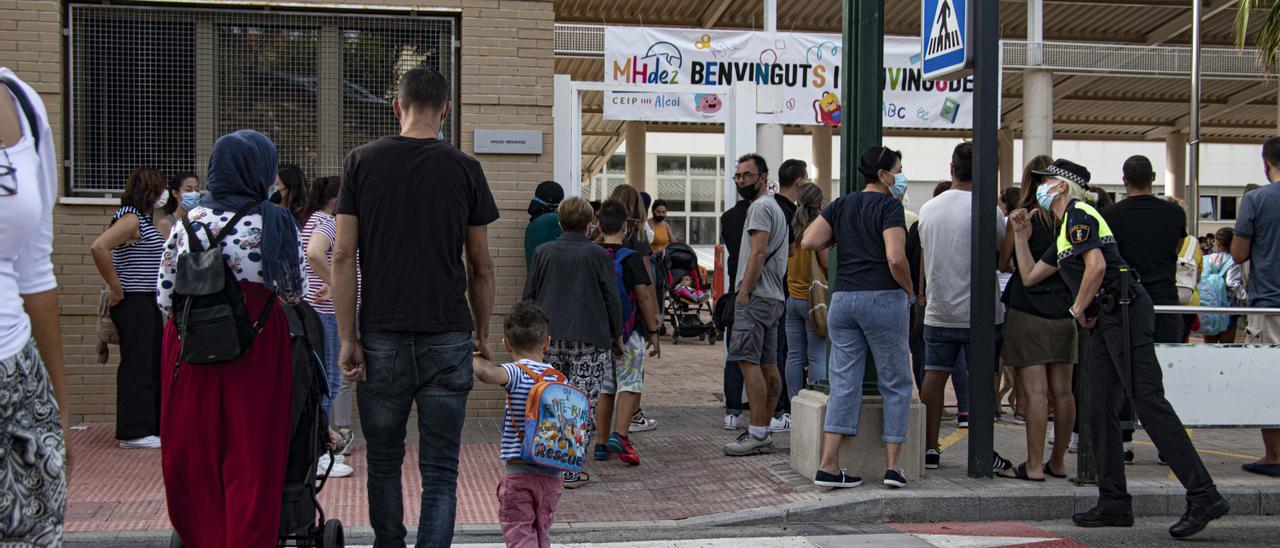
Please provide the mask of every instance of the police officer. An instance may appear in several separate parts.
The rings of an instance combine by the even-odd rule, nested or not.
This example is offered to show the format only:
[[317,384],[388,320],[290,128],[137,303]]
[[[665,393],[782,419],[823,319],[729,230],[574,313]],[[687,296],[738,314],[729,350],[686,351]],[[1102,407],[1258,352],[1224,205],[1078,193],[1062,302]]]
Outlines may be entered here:
[[[1128,393],[1132,394],[1138,416],[1145,429],[1187,491],[1187,510],[1169,532],[1175,539],[1197,534],[1211,521],[1228,513],[1230,506],[1218,491],[1183,427],[1182,422],[1164,396],[1161,369],[1154,353],[1154,313],[1151,299],[1119,253],[1113,233],[1101,214],[1086,201],[1095,195],[1088,192],[1089,172],[1083,167],[1061,158],[1040,172],[1045,181],[1036,189],[1039,205],[1052,212],[1059,223],[1056,243],[1037,262],[1027,244],[1031,229],[1025,209],[1012,213],[1019,271],[1025,286],[1032,286],[1058,272],[1076,296],[1069,311],[1079,324],[1091,330],[1090,394],[1096,410],[1091,418],[1096,469],[1098,474],[1099,501],[1092,510],[1072,516],[1078,527],[1132,526],[1133,522],[1131,499],[1126,490],[1119,410]],[[1123,285],[1129,288],[1128,295],[1121,295]]]

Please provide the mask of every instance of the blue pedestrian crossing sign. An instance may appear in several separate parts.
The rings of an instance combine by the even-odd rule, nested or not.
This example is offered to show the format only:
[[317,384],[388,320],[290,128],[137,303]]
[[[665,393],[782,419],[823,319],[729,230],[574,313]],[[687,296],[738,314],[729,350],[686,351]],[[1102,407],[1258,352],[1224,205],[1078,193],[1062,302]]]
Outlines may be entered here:
[[969,45],[970,34],[969,0],[922,0],[922,32],[921,66],[924,79],[954,79],[967,75],[972,69],[972,51]]

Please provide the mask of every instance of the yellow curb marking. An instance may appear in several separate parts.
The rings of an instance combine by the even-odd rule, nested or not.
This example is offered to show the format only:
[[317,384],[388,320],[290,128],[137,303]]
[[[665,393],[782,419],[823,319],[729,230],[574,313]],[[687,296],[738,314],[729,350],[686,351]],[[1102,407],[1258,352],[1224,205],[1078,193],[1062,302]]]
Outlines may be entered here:
[[939,446],[940,451],[946,451],[951,446],[963,439],[967,437],[968,431],[967,429],[958,429],[940,441]]

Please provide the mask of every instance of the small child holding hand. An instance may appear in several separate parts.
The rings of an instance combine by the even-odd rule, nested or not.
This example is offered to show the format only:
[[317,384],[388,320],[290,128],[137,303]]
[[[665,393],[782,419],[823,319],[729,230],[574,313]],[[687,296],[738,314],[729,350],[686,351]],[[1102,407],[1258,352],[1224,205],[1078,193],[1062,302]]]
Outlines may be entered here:
[[561,472],[530,465],[520,460],[521,446],[520,432],[524,430],[528,393],[537,382],[525,369],[539,375],[552,367],[542,362],[550,341],[547,315],[535,304],[527,301],[515,305],[505,319],[503,345],[516,362],[499,366],[477,354],[472,358],[475,377],[481,382],[504,387],[508,394],[503,429],[500,459],[506,461],[505,474],[498,487],[499,517],[506,546],[516,548],[545,548],[550,546],[549,532],[562,491],[563,477]]

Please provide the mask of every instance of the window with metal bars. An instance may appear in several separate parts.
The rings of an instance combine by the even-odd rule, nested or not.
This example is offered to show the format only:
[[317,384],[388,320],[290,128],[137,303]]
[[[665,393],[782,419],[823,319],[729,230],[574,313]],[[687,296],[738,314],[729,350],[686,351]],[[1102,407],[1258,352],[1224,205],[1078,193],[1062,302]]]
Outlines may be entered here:
[[[281,163],[297,163],[309,177],[340,174],[347,151],[399,129],[391,107],[399,77],[412,68],[425,67],[440,71],[450,80],[457,103],[457,21],[454,17],[414,13],[384,14],[187,7],[127,6],[72,2],[68,7],[67,87],[68,91],[68,188],[75,195],[107,195],[121,192],[129,173],[141,165],[154,166],[167,175],[192,170],[203,173],[213,141],[225,133],[244,128],[260,130],[277,144]],[[445,139],[456,143],[456,116],[451,114],[444,127]]]

